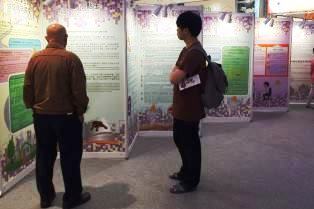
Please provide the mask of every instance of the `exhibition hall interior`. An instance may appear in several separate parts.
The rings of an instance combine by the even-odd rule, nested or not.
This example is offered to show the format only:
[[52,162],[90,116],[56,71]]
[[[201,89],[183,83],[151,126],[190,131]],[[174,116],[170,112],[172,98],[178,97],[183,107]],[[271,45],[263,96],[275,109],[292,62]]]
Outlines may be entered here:
[[[0,0],[0,209],[36,209],[42,207],[36,184],[36,137],[32,109],[26,107],[23,100],[25,74],[29,61],[34,54],[46,48],[46,28],[53,23],[64,25],[68,36],[66,49],[76,54],[82,62],[86,79],[86,89],[89,100],[82,124],[83,148],[81,171],[83,189],[91,194],[91,200],[74,208],[91,209],[314,209],[314,20],[314,0],[94,0]],[[178,36],[176,21],[181,14],[188,11],[198,14],[202,21],[202,29],[197,38],[213,62],[220,64],[228,80],[228,87],[220,106],[213,108],[205,108],[205,116],[199,123],[199,135],[201,143],[201,172],[198,186],[187,192],[172,192],[175,181],[168,176],[181,169],[182,160],[173,138],[175,120],[169,108],[173,103],[174,86],[168,79],[181,51],[186,45]],[[63,208],[64,183],[59,154],[52,173],[56,196],[49,208],[54,209]]]

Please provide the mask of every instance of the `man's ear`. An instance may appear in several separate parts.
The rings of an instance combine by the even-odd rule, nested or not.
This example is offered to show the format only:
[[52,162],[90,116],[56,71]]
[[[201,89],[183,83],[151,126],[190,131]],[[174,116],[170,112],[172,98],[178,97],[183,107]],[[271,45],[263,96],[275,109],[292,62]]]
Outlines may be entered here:
[[49,42],[48,37],[49,36],[45,36],[46,41]]
[[188,28],[187,27],[183,29],[184,33],[187,34],[191,35],[191,34]]

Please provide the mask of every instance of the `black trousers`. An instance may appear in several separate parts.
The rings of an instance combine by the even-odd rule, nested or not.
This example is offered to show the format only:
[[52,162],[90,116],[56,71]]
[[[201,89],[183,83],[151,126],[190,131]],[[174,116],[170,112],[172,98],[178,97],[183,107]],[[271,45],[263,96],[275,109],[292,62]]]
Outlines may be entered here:
[[82,191],[82,187],[80,166],[83,150],[82,145],[83,141],[82,136],[82,124],[77,115],[52,115],[34,114],[34,125],[36,136],[36,144],[37,148],[36,157],[36,178],[37,188],[41,198],[46,199],[50,197],[55,192],[53,182],[53,169],[57,154],[57,144],[60,152],[60,160],[64,183],[65,189],[65,193],[63,197],[65,200],[78,198]]
[[195,122],[189,122],[177,119],[174,118],[173,127],[173,135],[174,141],[179,151],[182,161],[182,165],[180,170],[179,175],[182,180],[182,183],[189,187],[196,187],[199,183],[200,179],[201,167],[201,146],[199,134],[199,121]]

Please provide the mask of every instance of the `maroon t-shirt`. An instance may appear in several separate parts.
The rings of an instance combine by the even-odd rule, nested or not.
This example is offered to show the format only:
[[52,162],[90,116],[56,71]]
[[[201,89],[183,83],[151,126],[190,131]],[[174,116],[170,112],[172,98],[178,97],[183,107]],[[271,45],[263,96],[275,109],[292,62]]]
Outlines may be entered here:
[[[204,107],[201,102],[202,84],[198,85],[179,91],[179,85],[175,83],[173,90],[173,114],[174,118],[186,121],[198,121],[205,117]],[[204,83],[205,75],[206,60],[204,56],[200,51],[196,50],[190,50],[186,47],[182,49],[182,50],[176,63],[176,67],[177,66],[186,73],[186,77],[190,77],[198,74],[200,75],[201,83]],[[202,48],[201,43],[197,42],[193,44],[193,48],[197,45]]]

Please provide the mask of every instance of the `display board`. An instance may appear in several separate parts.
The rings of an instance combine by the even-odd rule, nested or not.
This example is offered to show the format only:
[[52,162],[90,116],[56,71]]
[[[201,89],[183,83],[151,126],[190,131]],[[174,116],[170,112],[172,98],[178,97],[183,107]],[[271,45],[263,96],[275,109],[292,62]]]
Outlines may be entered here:
[[313,59],[314,37],[314,21],[305,21],[307,22],[299,21],[295,21],[293,24],[292,34],[291,51],[291,62],[290,85],[290,103],[295,103],[302,104],[306,102],[309,94],[311,81],[310,75],[311,69],[311,59]]
[[180,41],[177,37],[177,31],[176,20],[179,14],[188,10],[194,11],[201,14],[201,7],[191,7],[175,6],[170,8],[168,7],[162,7],[159,15],[153,15],[157,8],[156,6],[138,6],[135,11],[136,20],[137,45],[138,45],[137,50],[139,62],[138,63],[137,69],[141,79],[140,94],[139,128],[140,131],[165,131],[172,130],[172,116],[167,110],[172,103],[173,86],[170,84],[168,76],[172,68],[175,64],[180,52],[185,45],[183,41]]
[[29,59],[31,55],[32,50],[22,50],[0,49],[0,76],[2,79],[0,86],[0,107],[2,111],[0,119],[0,161],[2,184],[2,191],[7,190],[13,183],[16,178],[25,175],[24,172],[34,160],[35,154],[35,135],[32,124],[32,112],[26,108],[23,102],[22,91],[24,80],[24,74],[17,74],[25,71]]
[[32,170],[35,156],[35,135],[32,123],[32,113],[25,108],[22,98],[22,90],[24,78],[24,72],[33,51],[41,49],[40,28],[40,0],[1,0],[0,3],[0,112],[0,195],[7,190]]
[[291,26],[292,28],[291,19],[285,18],[271,19],[266,25],[264,17],[256,20],[254,62],[254,77],[253,88],[254,110],[259,111],[287,111],[289,102],[289,70],[290,46]]
[[78,55],[82,61],[85,71],[87,79],[87,89],[90,100],[88,109],[85,115],[84,130],[84,152],[113,153],[124,155],[126,148],[126,140],[125,125],[126,120],[125,59],[125,5],[123,0],[65,0],[63,1],[57,1],[49,5],[43,6],[43,26],[46,26],[50,23],[56,21],[62,24],[67,28],[68,36],[68,42],[67,49]]
[[203,25],[203,45],[206,51],[211,57],[212,61],[222,64],[223,69],[226,73],[229,84],[228,90],[222,103],[218,108],[211,109],[206,111],[207,117],[204,121],[206,122],[217,121],[249,121],[252,116],[251,84],[252,70],[252,51],[254,24],[254,20],[253,15],[249,14],[221,13],[209,13],[204,14]]

